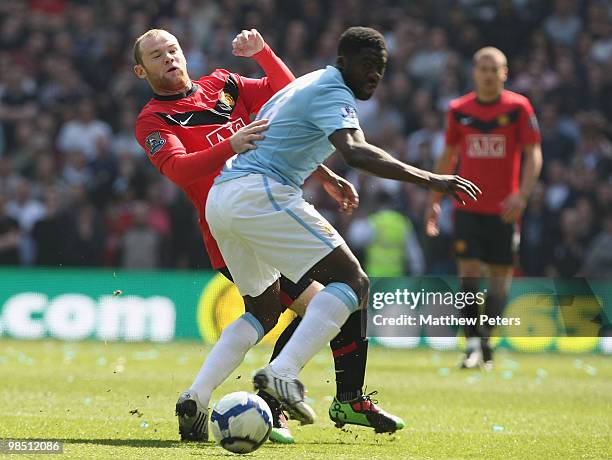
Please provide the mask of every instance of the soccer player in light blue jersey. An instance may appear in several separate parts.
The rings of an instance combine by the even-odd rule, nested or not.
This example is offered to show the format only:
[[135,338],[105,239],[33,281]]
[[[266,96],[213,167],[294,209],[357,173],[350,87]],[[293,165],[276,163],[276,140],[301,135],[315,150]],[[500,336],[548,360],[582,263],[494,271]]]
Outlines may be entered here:
[[216,179],[207,201],[206,218],[250,315],[242,317],[231,324],[231,333],[224,334],[206,359],[218,363],[210,383],[216,387],[240,364],[246,352],[274,327],[281,312],[281,305],[278,298],[280,273],[295,282],[306,275],[326,286],[310,302],[302,321],[276,359],[255,374],[255,387],[268,393],[282,403],[294,417],[304,423],[312,423],[316,415],[304,400],[304,387],[296,377],[308,360],[337,334],[349,316],[367,305],[369,281],[357,260],[336,230],[302,196],[301,185],[336,148],[349,165],[381,177],[415,183],[453,197],[462,202],[464,198],[476,199],[480,191],[474,183],[454,175],[438,175],[406,165],[382,150],[366,142],[356,114],[356,100],[367,100],[372,96],[383,75],[387,61],[386,45],[381,34],[372,28],[353,27],[344,32],[339,41],[337,64],[300,77],[280,91],[263,106],[257,117],[269,120],[269,129],[254,151],[234,158]]

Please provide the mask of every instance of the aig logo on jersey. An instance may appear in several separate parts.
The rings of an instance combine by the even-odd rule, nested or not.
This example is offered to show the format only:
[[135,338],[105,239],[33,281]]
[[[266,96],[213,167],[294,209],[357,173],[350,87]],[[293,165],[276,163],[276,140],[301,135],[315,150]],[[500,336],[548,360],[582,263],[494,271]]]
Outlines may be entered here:
[[347,105],[347,106],[342,107],[341,112],[342,117],[345,118],[352,118],[356,119],[357,118],[357,114],[355,108],[352,107]]
[[501,158],[505,156],[506,152],[506,141],[504,135],[490,134],[472,134],[467,136],[467,156],[475,158]]
[[145,145],[149,151],[150,156],[154,156],[163,146],[167,141],[161,135],[159,130],[148,135],[145,140]]
[[242,119],[239,119],[233,122],[230,122],[218,128],[207,135],[206,138],[211,146],[215,145],[232,136],[237,131],[246,125]]

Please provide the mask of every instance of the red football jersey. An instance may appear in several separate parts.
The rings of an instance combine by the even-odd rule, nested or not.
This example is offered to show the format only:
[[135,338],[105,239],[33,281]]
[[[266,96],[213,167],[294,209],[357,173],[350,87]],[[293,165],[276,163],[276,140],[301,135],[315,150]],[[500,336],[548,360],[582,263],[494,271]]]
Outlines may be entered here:
[[501,215],[501,203],[508,195],[518,192],[520,184],[520,160],[523,146],[540,142],[540,135],[537,121],[533,108],[526,97],[505,89],[498,100],[492,103],[483,103],[478,101],[475,93],[473,92],[451,101],[447,116],[446,144],[452,146],[460,145],[459,175],[476,183],[483,193],[476,202],[468,199],[465,206],[455,202],[457,208],[472,212]]
[[251,79],[220,69],[193,82],[192,89],[186,93],[169,96],[155,95],[142,110],[136,121],[135,136],[157,169],[182,188],[198,210],[200,228],[203,235],[205,246],[213,267],[217,269],[226,265],[205,220],[205,204],[214,180],[224,166],[226,161],[235,155],[228,140],[236,131],[250,122],[250,116],[257,113],[263,104],[278,90],[295,78],[291,73],[266,45],[265,50],[261,52],[258,61],[269,76],[261,79]]

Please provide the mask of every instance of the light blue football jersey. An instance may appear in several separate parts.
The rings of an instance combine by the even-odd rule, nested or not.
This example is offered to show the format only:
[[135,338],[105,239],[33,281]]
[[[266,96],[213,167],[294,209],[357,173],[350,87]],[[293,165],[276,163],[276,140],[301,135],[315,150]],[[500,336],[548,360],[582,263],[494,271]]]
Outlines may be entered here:
[[335,149],[327,137],[336,130],[346,128],[360,129],[356,111],[356,101],[353,93],[345,83],[339,70],[331,65],[326,68],[307,74],[297,79],[274,95],[260,110],[257,119],[269,119],[269,128],[264,133],[265,139],[257,143],[256,149],[234,157],[228,162],[214,183],[219,183],[256,173],[265,175],[283,184],[301,187],[305,180],[330,156]]

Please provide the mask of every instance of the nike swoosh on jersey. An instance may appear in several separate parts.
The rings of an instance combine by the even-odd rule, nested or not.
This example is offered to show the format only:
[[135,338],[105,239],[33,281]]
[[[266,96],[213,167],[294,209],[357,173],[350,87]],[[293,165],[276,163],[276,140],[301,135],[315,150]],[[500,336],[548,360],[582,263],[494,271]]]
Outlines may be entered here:
[[189,121],[193,116],[195,114],[191,113],[185,120],[179,121],[179,124],[183,126],[187,125]]

